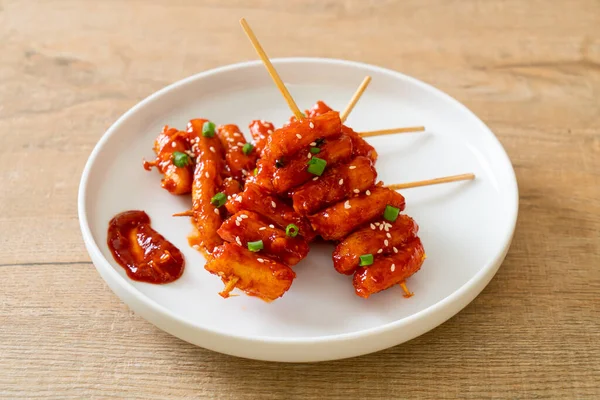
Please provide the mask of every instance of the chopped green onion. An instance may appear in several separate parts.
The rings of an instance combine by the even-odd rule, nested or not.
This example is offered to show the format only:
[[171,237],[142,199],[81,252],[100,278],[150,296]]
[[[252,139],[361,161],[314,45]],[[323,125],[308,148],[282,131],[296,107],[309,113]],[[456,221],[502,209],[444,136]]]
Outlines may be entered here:
[[372,254],[364,254],[359,257],[360,260],[359,265],[360,266],[368,266],[373,264],[374,260],[374,258]]
[[203,136],[206,137],[212,138],[215,134],[215,124],[212,122],[208,121],[203,124],[202,133]]
[[286,235],[291,237],[295,237],[298,235],[299,231],[299,229],[297,225],[293,224],[289,224],[286,228]]
[[316,140],[315,143],[316,146],[319,147],[325,143],[325,139],[324,138],[320,138]]
[[176,151],[172,153],[172,160],[175,166],[181,168],[182,168],[190,164],[191,160],[188,154],[187,154],[183,152]]
[[321,149],[317,147],[311,147],[310,149],[310,153],[312,154],[316,154],[320,153]]
[[224,192],[219,192],[211,198],[211,202],[214,206],[219,207],[223,206],[226,202],[227,201],[227,197]]
[[256,176],[258,175],[258,168],[255,168],[253,172],[253,175]]
[[395,222],[398,216],[400,211],[399,208],[394,207],[390,205],[387,205],[384,211],[383,218],[391,222]]
[[264,248],[263,241],[261,240],[257,240],[259,241],[249,242],[247,244],[248,250],[252,252],[257,252]]
[[242,150],[245,155],[248,155],[253,149],[254,147],[251,143],[247,143],[243,146]]
[[320,176],[322,175],[324,171],[327,164],[328,163],[324,160],[316,157],[313,157],[308,163],[308,172],[315,175]]

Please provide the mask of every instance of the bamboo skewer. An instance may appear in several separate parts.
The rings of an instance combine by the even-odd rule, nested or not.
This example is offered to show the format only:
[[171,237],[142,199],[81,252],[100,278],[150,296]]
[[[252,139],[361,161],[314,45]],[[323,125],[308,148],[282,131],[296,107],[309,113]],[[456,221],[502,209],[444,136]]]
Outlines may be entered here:
[[269,74],[287,102],[290,109],[299,121],[304,118],[304,116],[292,97],[287,88],[281,79],[268,57],[246,20],[241,17],[240,23],[249,40],[250,40],[257,53],[265,66]]
[[363,138],[367,137],[380,136],[400,133],[419,132],[425,131],[425,126],[415,126],[413,127],[404,127],[387,129],[381,130],[362,132],[358,133]]
[[352,97],[349,103],[340,115],[341,122],[344,123],[347,118],[353,109],[372,79],[370,76],[366,76]]
[[[437,178],[419,181],[410,182],[406,183],[392,184],[385,186],[388,188],[394,190],[406,189],[411,188],[434,185],[459,181],[474,180],[476,176],[472,173],[468,173],[464,174],[454,175],[450,176]],[[173,214],[173,216],[192,216],[193,214],[192,210],[188,210]]]
[[463,174],[444,177],[419,181],[397,184],[386,185],[388,189],[397,190],[404,189],[432,185],[460,181],[471,180],[475,179],[475,175],[472,173],[466,173],[468,174]]

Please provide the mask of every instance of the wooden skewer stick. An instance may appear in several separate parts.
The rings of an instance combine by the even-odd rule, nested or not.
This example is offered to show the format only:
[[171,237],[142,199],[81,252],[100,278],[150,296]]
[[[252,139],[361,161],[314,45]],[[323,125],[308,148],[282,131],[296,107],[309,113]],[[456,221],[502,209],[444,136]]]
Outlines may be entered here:
[[191,210],[187,210],[182,212],[172,214],[172,216],[177,217],[192,217],[193,215],[193,211]]
[[416,126],[414,127],[406,127],[396,128],[381,130],[362,132],[359,133],[360,136],[364,138],[365,137],[379,136],[392,134],[403,133],[416,132],[420,132],[425,131],[425,126]]
[[340,115],[341,122],[344,123],[347,118],[353,109],[372,79],[370,76],[366,76],[352,97],[349,103]]
[[236,276],[233,276],[227,283],[225,287],[222,292],[218,292],[220,293],[218,294],[224,298],[226,298],[230,297],[230,293],[235,287],[240,278]]
[[266,68],[269,74],[287,102],[290,109],[299,121],[305,117],[304,116],[293,99],[291,95],[275,69],[261,45],[247,22],[244,18],[240,18],[240,23],[246,34]]
[[472,173],[466,173],[468,174],[463,174],[444,177],[426,180],[397,184],[386,185],[387,187],[393,190],[397,190],[417,187],[433,185],[458,181],[471,180],[475,179],[475,175]]

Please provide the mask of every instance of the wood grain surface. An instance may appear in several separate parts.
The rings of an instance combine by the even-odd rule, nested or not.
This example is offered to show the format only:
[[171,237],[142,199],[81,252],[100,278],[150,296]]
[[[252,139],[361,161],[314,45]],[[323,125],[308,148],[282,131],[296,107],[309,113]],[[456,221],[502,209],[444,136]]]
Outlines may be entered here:
[[[559,398],[600,399],[600,3],[596,0],[551,1],[493,0],[336,1],[230,0],[196,1],[190,0],[0,1],[0,398],[209,398],[222,399]],[[449,322],[410,342],[369,356],[317,364],[289,365],[237,359],[198,348],[167,335],[128,310],[106,286],[89,261],[80,235],[76,210],[76,194],[81,171],[95,143],[112,122],[141,99],[171,82],[212,67],[257,58],[236,21],[246,15],[271,56],[322,56],[363,61],[398,70],[437,86],[467,105],[491,127],[505,147],[515,167],[520,187],[520,214],[513,246],[497,275],[477,299]]]

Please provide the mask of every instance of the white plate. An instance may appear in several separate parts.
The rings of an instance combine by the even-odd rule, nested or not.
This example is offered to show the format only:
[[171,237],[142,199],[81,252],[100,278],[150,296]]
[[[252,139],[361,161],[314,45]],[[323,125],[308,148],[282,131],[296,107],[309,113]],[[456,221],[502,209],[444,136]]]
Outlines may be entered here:
[[[175,197],[160,188],[160,174],[142,169],[142,158],[151,159],[153,140],[164,124],[184,129],[189,119],[203,117],[220,124],[235,123],[245,130],[252,119],[266,119],[280,126],[291,113],[259,61],[237,64],[201,73],[160,90],[129,110],[106,132],[93,151],[84,170],[79,190],[79,216],[83,237],[94,265],[113,291],[138,314],[165,331],[184,340],[215,351],[255,359],[292,362],[330,360],[366,354],[405,342],[443,323],[472,301],[493,277],[504,258],[511,242],[518,211],[518,192],[514,172],[506,153],[490,130],[463,105],[427,84],[393,71],[358,63],[327,59],[295,58],[273,61],[301,109],[308,108],[320,98],[336,110],[344,107],[365,75],[372,75],[372,82],[346,123],[358,131],[425,124],[427,132],[368,139],[380,154],[377,164],[380,179],[389,184],[469,172],[477,173],[474,181],[405,190],[406,212],[420,224],[420,235],[428,257],[421,270],[407,281],[415,297],[404,299],[400,288],[387,290],[366,300],[355,295],[350,277],[336,273],[331,262],[332,245],[313,245],[309,257],[294,268],[298,276],[284,297],[269,304],[245,295],[224,300],[216,293],[222,289],[221,280],[205,271],[203,257],[187,245],[191,226],[187,218],[172,218],[170,214],[190,208],[190,197]],[[117,213],[131,209],[145,210],[152,219],[153,227],[182,250],[186,258],[186,268],[180,280],[163,286],[131,281],[111,256],[106,243],[107,222]]]

